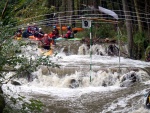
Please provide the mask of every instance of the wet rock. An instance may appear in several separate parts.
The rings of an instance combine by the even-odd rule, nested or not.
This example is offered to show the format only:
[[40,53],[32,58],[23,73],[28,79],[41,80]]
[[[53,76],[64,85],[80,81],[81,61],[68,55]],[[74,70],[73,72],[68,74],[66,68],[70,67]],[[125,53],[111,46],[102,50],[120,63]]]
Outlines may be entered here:
[[16,81],[13,81],[12,79],[11,84],[12,84],[16,86],[20,86],[22,84]]
[[42,70],[42,74],[44,75],[48,75],[49,73],[49,68],[46,66],[40,65],[42,66],[37,67]]
[[105,38],[104,41],[107,43],[117,43],[116,39]]
[[75,88],[79,87],[79,82],[76,80],[75,79],[71,79],[70,82],[69,88],[70,87],[71,88]]
[[102,86],[107,87],[107,85],[105,81],[103,81],[102,84]]
[[134,83],[130,80],[125,80],[127,81],[123,81],[120,85],[122,87],[129,87],[133,85]]
[[121,84],[120,85],[121,87],[125,87],[132,86],[134,83],[139,81],[139,79],[137,75],[134,71],[132,71],[124,75],[123,76],[121,79]]
[[108,55],[112,56],[116,55],[117,57],[119,53],[119,50],[117,46],[116,45],[112,45],[112,44],[108,46],[108,50],[107,51]]
[[[104,39],[98,38],[92,38],[92,45],[95,44],[108,43],[117,43],[116,39],[106,38],[105,39],[103,38]],[[81,39],[83,40],[80,41],[80,43],[90,45],[91,41],[90,43],[90,38],[89,37],[85,37]]]

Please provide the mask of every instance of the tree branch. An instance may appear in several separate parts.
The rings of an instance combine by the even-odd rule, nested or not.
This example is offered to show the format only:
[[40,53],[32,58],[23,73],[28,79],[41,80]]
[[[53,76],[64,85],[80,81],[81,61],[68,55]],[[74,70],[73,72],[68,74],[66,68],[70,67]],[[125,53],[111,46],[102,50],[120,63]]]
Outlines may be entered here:
[[5,12],[8,5],[8,0],[7,0],[5,4],[4,8],[2,12],[1,18],[3,18]]

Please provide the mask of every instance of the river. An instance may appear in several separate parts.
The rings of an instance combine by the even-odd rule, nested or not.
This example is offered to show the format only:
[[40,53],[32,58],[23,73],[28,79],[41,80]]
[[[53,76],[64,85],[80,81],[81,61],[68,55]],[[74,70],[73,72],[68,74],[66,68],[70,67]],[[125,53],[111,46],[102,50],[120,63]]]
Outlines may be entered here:
[[[48,68],[44,66],[39,66],[36,72],[31,73],[35,76],[34,81],[28,82],[25,78],[15,79],[23,85],[19,86],[15,86],[9,83],[3,86],[4,92],[13,95],[21,94],[29,98],[33,97],[42,101],[47,106],[44,112],[47,113],[149,113],[149,110],[145,109],[144,104],[144,96],[150,88],[150,63],[142,61],[130,59],[128,58],[115,56],[108,56],[106,50],[107,46],[103,45],[94,45],[92,48],[93,53],[91,57],[89,54],[89,49],[86,45],[82,44],[77,41],[62,41],[57,42],[57,46],[54,47],[54,53],[58,54],[55,56],[51,56],[50,59],[54,62],[61,65],[60,69],[56,68]],[[24,55],[31,56],[41,55],[40,50],[35,43],[34,44],[22,49]],[[132,74],[136,77],[133,82],[130,76]],[[8,91],[8,87],[9,87],[13,92]]]

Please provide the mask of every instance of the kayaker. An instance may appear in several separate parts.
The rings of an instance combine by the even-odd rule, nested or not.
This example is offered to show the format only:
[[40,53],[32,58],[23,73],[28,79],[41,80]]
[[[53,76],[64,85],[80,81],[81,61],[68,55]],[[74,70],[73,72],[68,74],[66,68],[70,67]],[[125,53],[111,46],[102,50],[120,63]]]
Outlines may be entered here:
[[56,38],[55,31],[54,29],[50,34],[48,34],[49,37],[55,39]]
[[53,26],[53,30],[55,35],[55,38],[58,38],[59,36],[59,31],[56,26]]
[[51,48],[52,43],[53,45],[53,39],[48,36],[48,34],[44,34],[44,37],[40,40],[39,45],[41,47],[45,49],[50,50]]
[[40,39],[43,38],[44,34],[44,31],[43,33],[42,28],[39,28],[39,31],[35,31],[34,36],[35,37]]
[[34,27],[32,26],[28,26],[27,31],[28,35],[30,36],[34,35]]
[[70,39],[68,38],[74,38],[72,30],[70,26],[67,26],[67,32],[64,36],[64,38]]
[[56,45],[56,43],[55,39],[57,38],[56,33],[56,31],[54,30],[49,34],[47,35],[52,39],[54,43],[52,44]]
[[16,38],[17,37],[21,37],[23,28],[19,28],[15,33]]

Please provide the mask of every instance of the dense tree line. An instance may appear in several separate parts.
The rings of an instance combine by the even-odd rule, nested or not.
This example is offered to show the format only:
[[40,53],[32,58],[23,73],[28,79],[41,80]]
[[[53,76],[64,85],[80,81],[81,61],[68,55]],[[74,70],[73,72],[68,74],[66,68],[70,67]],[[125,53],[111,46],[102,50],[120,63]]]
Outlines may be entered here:
[[[118,14],[119,18],[119,21],[123,22],[126,26],[127,36],[128,47],[129,55],[130,57],[140,59],[142,55],[140,55],[141,51],[146,51],[144,50],[148,47],[148,43],[150,42],[150,2],[149,0],[140,1],[142,0],[89,0],[2,0],[1,3],[0,9],[1,15],[1,19],[5,25],[12,23],[20,24],[24,24],[28,22],[35,21],[37,20],[37,18],[33,18],[30,17],[40,16],[38,15],[50,14],[45,16],[41,16],[39,19],[49,18],[53,18],[55,16],[51,13],[56,13],[58,18],[52,21],[56,21],[59,25],[59,18],[61,18],[61,23],[66,23],[73,26],[77,23],[76,20],[86,12],[83,13],[83,10],[90,10],[89,6],[94,6],[95,9],[98,9],[98,5],[103,7],[114,11]],[[93,14],[97,15],[98,13],[101,14],[101,17],[108,17],[109,20],[109,16],[96,11],[97,12],[93,12],[89,13],[88,11],[89,16],[94,16],[92,15],[89,14]],[[32,18],[30,20],[26,21],[27,20],[21,21],[19,21],[24,19],[26,18]],[[49,19],[49,23],[47,24],[51,24],[51,19]],[[140,33],[141,38],[136,38],[138,37]],[[141,39],[144,38],[144,40]],[[57,13],[60,12],[62,13]]]
[[[51,1],[50,4],[56,6],[56,8],[57,12],[64,11],[80,10],[84,10],[86,5],[86,7],[91,6],[95,6],[93,7],[98,8],[98,6],[101,6],[108,9],[113,10],[118,14],[119,18],[119,20],[126,20],[126,24],[128,40],[128,49],[130,56],[130,57],[139,59],[142,57],[141,53],[146,49],[150,41],[150,1],[148,0],[143,1],[139,0],[121,0],[123,1],[117,0],[69,0],[66,2],[65,0],[61,0],[62,3],[59,2]],[[77,13],[79,16],[81,12],[74,12]],[[132,49],[134,48],[139,48],[136,50]],[[139,38],[136,38],[136,36],[139,36]],[[144,48],[142,47],[145,46]],[[138,31],[138,35],[137,33]],[[136,54],[137,53],[139,54]]]

